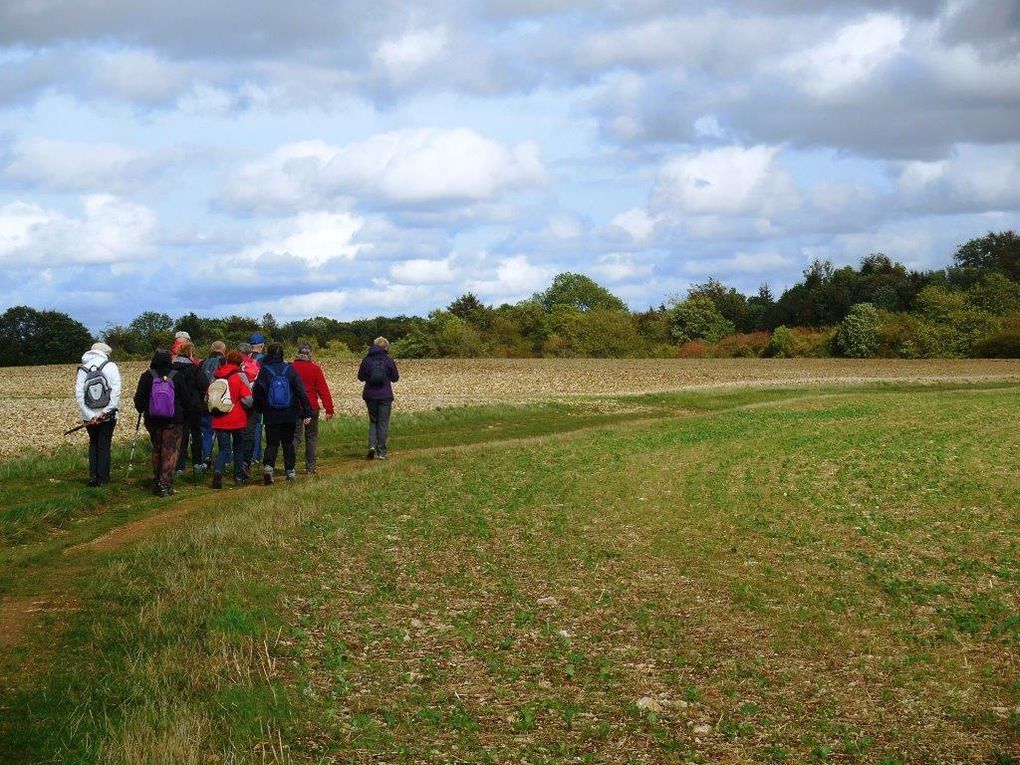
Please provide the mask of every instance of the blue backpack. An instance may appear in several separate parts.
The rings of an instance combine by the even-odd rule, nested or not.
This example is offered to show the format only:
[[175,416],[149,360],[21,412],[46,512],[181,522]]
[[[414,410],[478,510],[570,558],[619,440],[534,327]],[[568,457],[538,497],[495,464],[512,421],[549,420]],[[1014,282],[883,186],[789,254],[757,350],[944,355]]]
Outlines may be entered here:
[[262,369],[270,375],[267,394],[267,403],[269,407],[276,409],[287,409],[292,406],[293,396],[290,380],[287,375],[290,365],[285,365],[282,373],[275,373],[268,365],[264,365]]

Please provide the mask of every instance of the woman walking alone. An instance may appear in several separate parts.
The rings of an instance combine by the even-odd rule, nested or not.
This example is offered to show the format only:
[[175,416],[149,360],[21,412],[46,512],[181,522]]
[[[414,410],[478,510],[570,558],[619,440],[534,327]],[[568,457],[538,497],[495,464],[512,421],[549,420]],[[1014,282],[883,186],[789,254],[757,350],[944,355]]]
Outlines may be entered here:
[[359,367],[358,380],[364,382],[363,396],[369,413],[369,430],[367,459],[387,459],[388,451],[387,447],[389,424],[394,396],[391,383],[399,381],[399,374],[396,364],[388,354],[389,342],[385,337],[378,337]]

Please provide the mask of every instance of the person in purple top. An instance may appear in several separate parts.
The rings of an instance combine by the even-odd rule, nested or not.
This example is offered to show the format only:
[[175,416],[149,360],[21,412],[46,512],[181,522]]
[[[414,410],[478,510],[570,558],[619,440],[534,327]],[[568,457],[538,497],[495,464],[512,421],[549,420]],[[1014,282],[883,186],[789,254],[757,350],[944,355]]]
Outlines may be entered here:
[[388,354],[389,342],[385,337],[379,337],[374,341],[373,345],[361,363],[358,372],[358,380],[364,382],[363,396],[369,413],[369,434],[367,459],[371,460],[377,457],[383,460],[387,458],[387,444],[390,416],[394,397],[391,383],[399,381],[399,374],[396,364]]

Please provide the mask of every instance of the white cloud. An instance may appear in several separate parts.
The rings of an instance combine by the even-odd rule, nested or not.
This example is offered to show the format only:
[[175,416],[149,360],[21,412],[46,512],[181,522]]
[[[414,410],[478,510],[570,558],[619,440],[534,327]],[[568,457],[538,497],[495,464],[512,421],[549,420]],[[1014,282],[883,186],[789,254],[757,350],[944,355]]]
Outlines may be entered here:
[[769,215],[794,208],[799,204],[799,196],[792,176],[774,161],[780,148],[773,146],[756,146],[748,148],[731,146],[674,156],[661,167],[652,192],[651,205],[653,211],[682,216],[719,215]]
[[634,242],[641,243],[647,241],[651,236],[654,230],[655,222],[643,209],[633,208],[615,215],[610,221],[610,225],[624,231]]
[[987,147],[972,145],[959,145],[949,159],[933,162],[910,162],[903,165],[898,179],[899,205],[915,210],[924,209],[946,213],[1020,209],[1020,185],[1016,182],[1020,174],[1020,143],[1007,146]]
[[780,68],[801,88],[810,95],[822,99],[835,97],[866,82],[900,53],[908,28],[905,22],[897,16],[886,14],[875,14],[860,22],[843,27],[833,38],[808,49],[791,54],[782,61]]
[[411,259],[393,265],[390,269],[390,275],[397,282],[403,284],[446,284],[455,281],[458,276],[458,271],[454,267],[450,258],[440,260],[426,259]]
[[90,143],[40,138],[31,138],[20,141],[13,145],[9,152],[11,159],[2,173],[3,178],[16,184],[38,186],[48,190],[65,191],[121,190],[136,185],[158,166],[157,160],[144,152],[110,143]]
[[466,290],[478,293],[481,297],[508,300],[525,298],[547,286],[555,274],[555,270],[549,267],[533,265],[524,254],[499,260],[492,278],[468,281]]
[[335,258],[350,260],[354,258],[360,247],[353,241],[363,224],[362,219],[348,213],[308,212],[263,226],[260,240],[242,251],[241,257],[249,260],[258,259],[267,253],[276,254],[288,254],[300,259],[311,266],[320,266]]
[[96,194],[82,198],[83,216],[75,217],[32,203],[16,202],[0,207],[0,264],[21,266],[33,264],[43,264],[50,267],[82,264],[111,263],[138,259],[151,252],[156,220],[155,214],[148,208],[113,196]]
[[384,41],[379,45],[374,57],[375,64],[383,73],[386,79],[393,85],[400,86],[406,85],[416,77],[424,67],[438,59],[447,47],[448,35],[445,28],[439,27],[432,29],[411,31],[398,38]]
[[600,257],[597,262],[590,270],[597,276],[609,282],[617,282],[650,276],[652,272],[651,264],[642,261],[639,257],[632,254],[622,253],[612,253]]
[[451,129],[422,128],[386,132],[346,146],[333,146],[319,140],[283,145],[265,158],[245,165],[224,183],[223,195],[228,206],[269,210],[281,207],[333,206],[337,198],[346,196],[398,207],[459,204],[491,200],[508,190],[544,185],[547,175],[536,144],[527,141],[510,147],[465,128]]
[[789,258],[776,251],[764,251],[752,253],[739,253],[731,257],[712,259],[689,260],[685,262],[685,270],[692,275],[716,276],[735,273],[758,274],[789,267],[793,263]]

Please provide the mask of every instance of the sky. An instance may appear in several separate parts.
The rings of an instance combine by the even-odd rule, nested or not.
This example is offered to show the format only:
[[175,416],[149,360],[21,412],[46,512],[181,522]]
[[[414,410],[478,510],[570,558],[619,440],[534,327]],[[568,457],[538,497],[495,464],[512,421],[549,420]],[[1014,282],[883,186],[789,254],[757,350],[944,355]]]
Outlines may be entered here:
[[732,0],[711,4],[681,0],[421,0],[417,1],[255,0],[9,0],[0,5],[0,305],[63,310],[97,331],[152,309],[172,314],[353,318],[428,313],[469,290],[493,305],[527,298],[564,270],[588,274],[640,311],[713,276],[749,294],[766,281],[777,295],[816,257],[850,265],[877,251],[918,270],[946,266],[959,244],[990,231],[1020,228],[1020,0],[814,0]]

